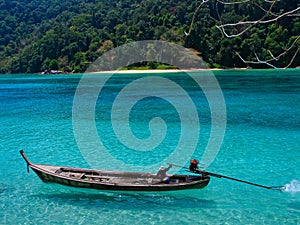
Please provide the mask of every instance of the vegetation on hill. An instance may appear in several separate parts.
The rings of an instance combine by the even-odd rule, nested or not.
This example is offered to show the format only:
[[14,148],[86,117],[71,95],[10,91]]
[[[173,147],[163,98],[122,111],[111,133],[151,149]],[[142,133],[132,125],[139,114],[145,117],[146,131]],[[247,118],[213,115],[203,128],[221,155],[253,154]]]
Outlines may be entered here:
[[[115,47],[129,42],[141,40],[163,40],[173,42],[201,52],[203,59],[212,67],[216,66],[229,67],[246,67],[245,63],[237,56],[236,51],[247,60],[251,60],[257,56],[262,59],[270,56],[268,50],[272,50],[274,56],[278,55],[290,46],[300,34],[300,18],[296,16],[284,17],[279,19],[273,23],[254,26],[242,35],[232,38],[225,37],[216,26],[220,23],[220,16],[224,22],[248,20],[254,20],[262,17],[266,12],[255,8],[253,4],[248,3],[225,7],[221,4],[216,4],[216,0],[209,1],[197,13],[194,21],[192,24],[194,14],[200,1],[192,0],[181,1],[175,0],[164,1],[159,0],[46,0],[3,0],[0,4],[0,73],[34,73],[50,69],[67,71],[82,72],[96,59],[105,52]],[[284,12],[300,6],[299,0],[280,1],[274,8],[274,13]],[[287,53],[277,62],[277,66],[283,66],[288,65],[300,44],[299,40],[292,50]],[[300,60],[299,53],[294,60],[291,66],[296,66]],[[262,0],[257,0],[259,5],[270,4]],[[191,22],[193,27],[189,36],[184,33],[190,29]]]

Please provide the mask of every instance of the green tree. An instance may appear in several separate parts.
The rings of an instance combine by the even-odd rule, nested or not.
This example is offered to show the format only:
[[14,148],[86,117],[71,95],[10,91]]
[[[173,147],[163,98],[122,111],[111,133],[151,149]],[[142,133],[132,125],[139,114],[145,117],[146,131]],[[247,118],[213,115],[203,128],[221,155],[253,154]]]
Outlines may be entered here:
[[58,70],[59,68],[59,63],[57,59],[53,59],[51,60],[50,60],[49,64],[49,68],[53,70]]

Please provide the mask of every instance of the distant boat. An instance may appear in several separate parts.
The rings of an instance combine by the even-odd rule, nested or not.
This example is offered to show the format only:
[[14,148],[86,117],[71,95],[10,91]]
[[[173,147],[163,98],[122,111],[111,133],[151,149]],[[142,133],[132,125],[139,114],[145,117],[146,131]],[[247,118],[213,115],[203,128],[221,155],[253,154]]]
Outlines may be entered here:
[[211,176],[205,175],[181,175],[177,174],[173,175],[167,175],[168,180],[162,180],[158,178],[156,174],[139,172],[127,172],[117,171],[99,170],[76,168],[60,166],[56,166],[36,164],[31,163],[25,154],[23,150],[19,151],[27,164],[29,173],[29,167],[37,174],[42,181],[48,183],[48,182],[61,184],[63,185],[82,188],[87,188],[103,190],[140,191],[170,191],[188,189],[201,189],[208,185]]

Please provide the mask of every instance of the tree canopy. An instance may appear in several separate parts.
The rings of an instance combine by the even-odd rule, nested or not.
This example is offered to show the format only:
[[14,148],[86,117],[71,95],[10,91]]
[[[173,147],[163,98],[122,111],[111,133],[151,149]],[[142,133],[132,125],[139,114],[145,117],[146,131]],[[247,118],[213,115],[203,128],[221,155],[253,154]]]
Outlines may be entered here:
[[[284,17],[266,25],[260,24],[252,27],[246,32],[241,35],[230,38],[226,37],[217,27],[222,22],[229,23],[233,21],[256,20],[265,14],[265,10],[259,10],[249,3],[228,6],[219,4],[217,0],[210,1],[195,13],[200,1],[192,0],[183,1],[171,0],[167,1],[159,0],[42,0],[3,0],[0,7],[0,73],[34,73],[50,69],[78,72],[82,72],[95,60],[105,52],[117,46],[134,41],[145,40],[163,40],[173,42],[198,51],[206,62],[212,67],[242,67],[246,66],[236,52],[246,60],[250,60],[254,58],[268,58],[271,50],[273,55],[279,55],[293,43],[296,42],[293,48],[275,64],[280,67],[286,65],[290,62],[300,44],[298,37],[300,33],[300,18],[296,16]],[[279,13],[294,9],[300,6],[299,0],[281,1],[275,5],[273,13]],[[299,66],[300,56],[296,54],[296,58],[292,61],[291,66]],[[263,7],[268,2],[261,0],[255,1]],[[237,26],[230,29],[236,31],[243,28]],[[261,64],[256,66],[261,67],[267,65]],[[192,31],[186,36],[186,31]]]

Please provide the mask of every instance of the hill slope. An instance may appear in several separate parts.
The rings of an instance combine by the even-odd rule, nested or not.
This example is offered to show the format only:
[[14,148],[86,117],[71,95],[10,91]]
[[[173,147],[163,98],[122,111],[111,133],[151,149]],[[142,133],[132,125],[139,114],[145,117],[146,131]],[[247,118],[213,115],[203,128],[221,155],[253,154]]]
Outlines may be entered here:
[[[225,38],[215,25],[220,24],[219,14],[225,22],[248,20],[253,20],[261,17],[266,13],[262,10],[257,10],[254,4],[245,4],[225,7],[221,4],[215,4],[217,0],[212,0],[202,7],[197,13],[189,36],[185,36],[191,25],[195,11],[200,1],[190,0],[183,2],[176,0],[165,1],[161,0],[70,0],[25,0],[21,1],[11,0],[4,0],[0,5],[0,73],[7,73],[38,72],[48,69],[56,69],[79,72],[85,71],[88,65],[106,51],[123,44],[133,41],[154,39],[174,42],[201,52],[204,60],[212,66],[221,65],[225,67],[244,67],[245,65],[235,52],[239,52],[245,59],[255,59],[255,53],[261,58],[271,57],[267,50],[271,49],[275,56],[290,46],[300,34],[300,17],[285,17],[271,24],[254,26],[241,36],[233,38]],[[289,0],[278,3],[272,12],[288,11],[300,5],[297,0]],[[300,45],[299,40],[297,45],[276,64],[279,66],[287,65]],[[295,66],[300,61],[299,53],[291,66]]]

